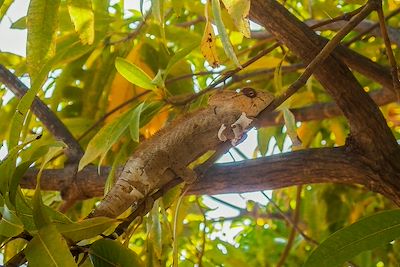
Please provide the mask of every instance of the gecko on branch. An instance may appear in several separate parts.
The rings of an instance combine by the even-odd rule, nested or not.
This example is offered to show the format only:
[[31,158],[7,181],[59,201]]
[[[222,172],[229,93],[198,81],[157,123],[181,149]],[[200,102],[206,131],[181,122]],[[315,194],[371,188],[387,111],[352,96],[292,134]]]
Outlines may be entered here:
[[210,97],[208,106],[192,113],[177,120],[152,137],[142,143],[126,163],[116,183],[110,191],[92,213],[90,217],[105,216],[114,218],[121,214],[134,204],[140,201],[170,181],[173,177],[177,176],[188,182],[193,182],[196,178],[195,172],[187,167],[192,162],[208,151],[216,149],[219,144],[228,141],[235,145],[242,137],[255,117],[272,102],[273,97],[270,93],[258,91],[251,88],[246,88],[236,91],[223,90],[216,93]]

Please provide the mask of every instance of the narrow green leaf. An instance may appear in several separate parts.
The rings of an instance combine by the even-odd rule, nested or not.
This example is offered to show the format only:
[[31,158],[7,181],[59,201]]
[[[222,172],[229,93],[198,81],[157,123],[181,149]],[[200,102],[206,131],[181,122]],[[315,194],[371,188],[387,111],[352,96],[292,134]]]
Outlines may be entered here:
[[169,72],[173,66],[177,63],[182,59],[192,52],[194,49],[200,45],[199,42],[195,42],[193,43],[187,47],[184,48],[180,50],[173,56],[172,56],[167,65],[163,74],[164,74],[164,79],[168,76]]
[[14,69],[17,65],[21,64],[24,60],[24,58],[18,55],[12,53],[6,52],[1,52],[0,55],[0,61],[3,66]]
[[24,228],[24,227],[21,221],[15,213],[15,212],[10,210],[5,204],[1,209],[2,219],[1,217],[0,226],[0,236],[12,237],[16,236],[22,232],[23,232]]
[[66,242],[61,235],[57,230],[55,226],[50,224],[42,228],[38,232],[28,244],[24,252],[26,257],[28,261],[29,266],[49,266],[76,267],[77,265],[74,260],[69,250],[69,248]]
[[56,34],[58,26],[58,11],[60,3],[60,0],[31,0],[28,11],[27,20],[27,27],[28,31],[27,40],[27,62],[29,71],[31,78],[36,76],[37,73],[44,65],[55,53],[55,46]]
[[231,43],[222,19],[220,3],[219,0],[212,0],[212,10],[215,24],[218,30],[219,36],[223,45],[224,50],[227,56],[234,62],[237,67],[242,68],[237,58],[232,45]]
[[4,257],[3,262],[7,262],[18,253],[23,250],[26,246],[28,242],[27,240],[20,238],[15,238],[17,239],[8,240],[4,246],[4,251],[3,255]]
[[257,134],[258,148],[262,156],[265,156],[268,150],[270,140],[274,135],[276,131],[276,128],[274,127],[267,127],[265,128],[260,128],[257,130]]
[[41,229],[47,226],[51,223],[50,217],[46,211],[45,206],[42,200],[40,188],[41,179],[41,174],[44,168],[51,159],[63,149],[64,144],[61,142],[57,142],[49,150],[46,154],[41,165],[39,172],[37,176],[37,182],[36,187],[33,198],[33,218],[37,229]]
[[79,171],[83,169],[87,165],[97,158],[97,157],[105,155],[111,147],[120,137],[127,128],[131,120],[132,114],[132,110],[124,114],[119,118],[111,123],[103,127],[91,140],[88,145],[84,155],[79,163]]
[[7,195],[9,191],[9,186],[13,178],[14,174],[16,170],[16,160],[21,149],[27,145],[31,143],[37,139],[36,135],[35,137],[30,138],[27,142],[11,147],[11,148],[7,156],[4,160],[0,162],[0,191],[3,196]]
[[95,217],[97,218],[92,218],[81,221],[68,224],[57,223],[55,224],[58,231],[65,237],[73,241],[73,242],[77,242],[86,239],[92,238],[102,233],[109,228],[116,224],[116,220],[114,219],[103,217]]
[[3,0],[0,6],[0,23],[2,19],[8,10],[10,6],[13,2],[13,0]]
[[16,29],[25,30],[27,27],[27,18],[28,17],[24,16],[22,17],[16,21],[12,23],[13,24],[9,27],[12,29]]
[[122,58],[118,57],[115,62],[115,65],[118,72],[125,78],[130,82],[145,89],[151,90],[155,90],[158,88],[152,83],[152,79],[141,69],[135,65],[128,61]]
[[149,241],[151,242],[155,256],[158,261],[161,260],[162,250],[162,231],[160,219],[159,214],[160,216],[159,207],[159,199],[157,199],[154,203],[154,205],[150,213],[149,222],[150,226],[149,231]]
[[125,266],[135,267],[138,266],[143,266],[141,261],[137,254],[131,250],[127,248],[117,241],[112,240],[108,239],[100,239],[92,244],[89,251],[89,255],[92,262],[95,267]]
[[130,131],[130,134],[133,141],[138,143],[139,141],[139,134],[140,122],[140,118],[145,102],[143,102],[139,105],[133,110],[131,119],[129,127]]
[[346,261],[350,260],[361,252],[373,249],[386,244],[400,237],[400,210],[394,210],[384,211],[362,219],[351,225],[341,229],[333,234],[320,244],[312,253],[304,265],[304,267],[318,267],[322,266],[327,267],[338,267],[343,265]]
[[293,144],[293,149],[298,149],[301,145],[301,143],[298,137],[297,132],[297,128],[295,118],[292,112],[287,108],[283,108],[283,112],[285,124],[287,130],[286,132]]
[[164,13],[164,0],[151,0],[152,4],[151,8],[155,18],[155,20],[159,26],[160,34],[162,41],[164,44],[165,46],[166,42],[165,32]]
[[48,215],[44,210],[44,205],[42,200],[40,188],[39,184],[37,184],[35,192],[33,198],[33,219],[37,229],[41,229],[51,224],[51,221]]
[[52,64],[50,60],[49,62],[42,67],[36,74],[31,87],[25,94],[21,99],[18,104],[15,112],[11,120],[10,127],[10,132],[8,140],[8,145],[11,149],[15,147],[18,143],[20,136],[24,123],[24,121],[27,115],[33,101],[37,93],[47,78],[48,73],[51,69]]
[[94,30],[94,12],[93,12],[91,0],[68,0],[68,8],[71,19],[74,25],[76,31],[79,35],[80,39],[83,44],[92,44],[94,40],[95,31]]

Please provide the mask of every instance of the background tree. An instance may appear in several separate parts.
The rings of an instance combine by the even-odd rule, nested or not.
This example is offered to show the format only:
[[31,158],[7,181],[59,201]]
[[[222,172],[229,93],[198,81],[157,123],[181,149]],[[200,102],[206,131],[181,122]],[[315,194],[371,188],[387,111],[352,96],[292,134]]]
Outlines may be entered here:
[[[399,242],[394,240],[400,235],[400,213],[394,209],[400,202],[399,106],[397,102],[400,90],[397,65],[400,21],[398,1],[319,1],[228,0],[196,1],[137,1],[134,10],[127,7],[136,1],[78,0],[31,0],[26,15],[10,24],[13,29],[27,29],[26,57],[8,52],[0,52],[0,91],[2,98],[0,121],[3,159],[0,165],[1,220],[0,237],[4,261],[11,267],[27,262],[33,266],[178,266],[300,266],[307,260],[306,266],[339,266],[344,263],[353,266],[396,266],[400,263]],[[231,147],[226,143],[192,163],[200,178],[195,184],[186,187],[178,176],[119,218],[85,218],[118,177],[124,162],[141,143],[178,116],[206,105],[208,94],[221,89],[233,90],[244,87],[252,87],[273,93],[276,97],[272,104],[258,116],[254,153],[245,153],[241,150],[246,144],[230,150],[240,161],[222,164],[214,162]],[[216,194],[253,192],[259,191],[257,201],[244,196],[241,206]],[[236,215],[219,219],[212,215],[214,203],[234,209]],[[13,1],[0,1],[0,20],[6,20]]]

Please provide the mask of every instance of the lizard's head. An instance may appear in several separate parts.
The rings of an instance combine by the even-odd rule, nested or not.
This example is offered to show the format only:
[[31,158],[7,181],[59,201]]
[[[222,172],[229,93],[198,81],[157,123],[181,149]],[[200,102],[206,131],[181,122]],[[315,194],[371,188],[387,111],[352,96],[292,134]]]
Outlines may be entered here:
[[236,91],[229,90],[225,90],[219,91],[210,97],[209,102],[210,105],[229,108],[238,110],[245,113],[250,117],[255,117],[271,103],[274,98],[272,94],[247,87]]

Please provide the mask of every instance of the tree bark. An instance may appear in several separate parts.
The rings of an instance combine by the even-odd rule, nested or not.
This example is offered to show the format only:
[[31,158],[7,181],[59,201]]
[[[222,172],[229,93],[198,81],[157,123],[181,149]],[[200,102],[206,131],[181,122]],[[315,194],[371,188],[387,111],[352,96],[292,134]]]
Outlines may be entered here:
[[[202,177],[189,187],[188,194],[194,194],[198,195],[207,194],[240,193],[254,191],[277,189],[297,185],[321,183],[359,184],[369,186],[370,181],[377,179],[376,175],[362,160],[360,156],[347,152],[343,146],[339,148],[328,148],[312,149],[286,153],[232,163],[216,164],[206,171]],[[105,181],[110,171],[111,167],[102,167],[99,176],[97,166],[89,166],[77,174],[76,185],[79,189],[82,199],[103,196]],[[68,168],[53,170],[44,170],[41,177],[41,190],[59,190],[63,184],[71,180],[67,177],[73,176],[73,170]],[[25,174],[20,183],[20,187],[34,189],[36,185],[36,177],[38,170],[31,169]],[[118,168],[116,175],[123,169]]]

